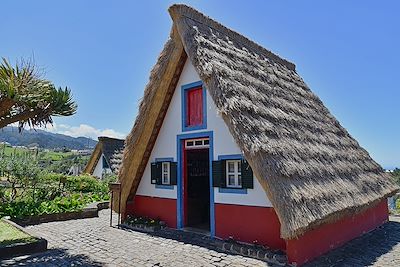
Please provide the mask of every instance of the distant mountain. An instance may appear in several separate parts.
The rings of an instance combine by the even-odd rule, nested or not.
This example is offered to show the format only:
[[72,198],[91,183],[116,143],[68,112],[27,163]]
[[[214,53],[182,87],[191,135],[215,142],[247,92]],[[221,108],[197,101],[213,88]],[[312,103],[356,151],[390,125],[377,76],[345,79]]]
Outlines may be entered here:
[[93,149],[98,142],[94,140],[86,137],[77,137],[77,138],[61,134],[52,133],[42,130],[23,130],[21,134],[16,127],[6,127],[0,130],[0,142],[7,142],[14,146],[27,146],[33,144],[38,144],[40,148],[46,148],[50,149],[61,148],[65,147],[69,149]]

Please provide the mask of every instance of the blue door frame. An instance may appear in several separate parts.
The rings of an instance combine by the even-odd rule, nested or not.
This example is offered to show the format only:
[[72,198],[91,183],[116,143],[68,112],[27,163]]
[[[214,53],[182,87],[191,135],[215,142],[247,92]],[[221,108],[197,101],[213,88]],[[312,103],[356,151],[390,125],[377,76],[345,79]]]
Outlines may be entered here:
[[183,151],[184,147],[182,142],[187,139],[200,138],[209,137],[209,162],[210,160],[209,168],[210,200],[210,236],[213,237],[215,236],[215,218],[214,195],[214,190],[212,180],[212,173],[213,149],[213,131],[208,131],[204,132],[200,132],[192,133],[177,135],[177,191],[177,228],[181,230],[184,226],[184,219],[183,190]]

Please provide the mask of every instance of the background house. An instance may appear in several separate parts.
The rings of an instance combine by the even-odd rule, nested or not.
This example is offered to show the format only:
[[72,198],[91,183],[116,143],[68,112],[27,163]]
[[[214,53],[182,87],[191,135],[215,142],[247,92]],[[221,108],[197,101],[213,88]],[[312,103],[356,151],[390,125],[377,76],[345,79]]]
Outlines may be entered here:
[[122,160],[122,155],[124,147],[124,140],[114,138],[106,137],[99,137],[98,142],[83,172],[87,173],[99,178],[103,178],[104,175],[112,173],[117,174]]

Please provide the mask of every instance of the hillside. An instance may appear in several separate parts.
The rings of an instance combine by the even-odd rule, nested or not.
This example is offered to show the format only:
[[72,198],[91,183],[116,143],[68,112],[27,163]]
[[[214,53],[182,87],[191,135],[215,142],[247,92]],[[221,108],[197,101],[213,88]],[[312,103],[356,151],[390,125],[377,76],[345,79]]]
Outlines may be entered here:
[[69,149],[91,149],[95,147],[97,141],[86,137],[77,137],[77,138],[65,135],[52,133],[42,130],[25,130],[21,133],[19,133],[17,128],[13,127],[6,127],[0,130],[0,142],[7,142],[14,146],[27,146],[33,144],[37,144],[41,148],[46,148],[50,149],[61,148],[65,147]]

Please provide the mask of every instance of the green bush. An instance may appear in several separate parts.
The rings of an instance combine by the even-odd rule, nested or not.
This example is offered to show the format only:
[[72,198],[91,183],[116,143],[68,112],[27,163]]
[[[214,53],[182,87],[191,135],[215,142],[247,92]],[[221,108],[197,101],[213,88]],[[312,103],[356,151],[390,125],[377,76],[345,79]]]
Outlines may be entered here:
[[[75,211],[80,210],[90,203],[109,200],[108,182],[115,179],[115,176],[109,177],[105,180],[99,180],[89,175],[73,176],[66,176],[61,174],[57,174],[45,172],[40,172],[34,184],[26,182],[22,184],[24,187],[14,192],[15,197],[11,198],[10,196],[14,189],[6,189],[0,188],[0,218],[4,216],[10,216],[16,218],[23,218],[28,216]],[[63,179],[65,183],[60,183]],[[24,182],[24,179],[19,180]]]
[[77,211],[81,210],[87,205],[94,202],[109,200],[108,194],[86,193],[87,194],[79,193],[75,193],[67,196],[56,197],[52,200],[33,201],[28,199],[21,201],[8,203],[4,203],[0,204],[0,217],[7,216],[14,218],[21,218],[45,214],[49,214],[66,212]]

